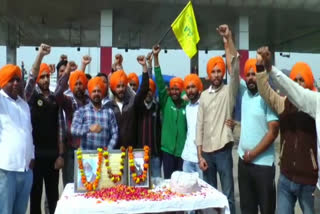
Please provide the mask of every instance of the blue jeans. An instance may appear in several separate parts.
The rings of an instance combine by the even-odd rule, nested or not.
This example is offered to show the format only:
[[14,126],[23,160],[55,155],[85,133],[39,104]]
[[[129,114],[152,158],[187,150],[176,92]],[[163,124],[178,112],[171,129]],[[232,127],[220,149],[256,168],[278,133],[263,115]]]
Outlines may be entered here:
[[33,176],[32,169],[25,172],[17,172],[0,169],[0,214],[25,214],[27,209],[29,197],[31,191]]
[[155,158],[151,158],[151,177],[161,177],[161,162],[160,157],[153,157]]
[[217,172],[219,175],[223,194],[228,198],[229,205],[231,214],[235,214],[235,206],[234,191],[233,168],[232,147],[233,143],[229,143],[223,148],[217,151],[208,153],[204,152],[201,154],[206,161],[208,165],[208,169],[203,172],[203,177],[206,182],[215,188],[217,188]]
[[312,195],[315,190],[316,186],[314,185],[306,185],[295,183],[287,178],[282,174],[280,174],[279,181],[278,180],[277,201],[277,213],[280,214],[294,214],[294,210],[297,199],[298,201],[303,213],[306,214],[313,214],[315,213],[314,208],[314,198]]
[[194,172],[198,172],[199,174],[199,178],[203,178],[203,173],[199,166],[199,164],[194,162],[184,160],[183,163],[183,171],[186,172],[192,173]]

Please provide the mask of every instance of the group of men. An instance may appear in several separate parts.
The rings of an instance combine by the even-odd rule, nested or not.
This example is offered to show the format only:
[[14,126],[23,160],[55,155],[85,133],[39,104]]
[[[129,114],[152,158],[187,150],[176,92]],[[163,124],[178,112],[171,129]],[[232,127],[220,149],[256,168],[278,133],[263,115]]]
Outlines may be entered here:
[[[50,46],[42,44],[23,90],[20,67],[13,65],[5,65],[0,71],[0,147],[3,152],[0,158],[0,214],[15,213],[25,213],[29,197],[31,214],[41,212],[41,194],[44,179],[49,212],[54,213],[58,197],[59,169],[63,169],[63,185],[74,181],[74,151],[79,147],[85,150],[94,150],[102,146],[111,149],[132,146],[137,149],[147,145],[151,148],[151,173],[153,177],[161,177],[161,164],[163,164],[164,178],[170,178],[174,171],[198,172],[205,181],[217,189],[217,174],[219,174],[223,194],[227,196],[231,213],[235,214],[234,185],[232,148],[234,143],[232,119],[237,97],[241,97],[241,131],[238,149],[238,174],[241,212],[245,214],[268,214],[275,213],[277,203],[277,213],[293,213],[297,199],[304,213],[314,213],[314,199],[312,195],[318,182],[317,143],[317,133],[320,134],[319,126],[318,93],[314,91],[314,79],[310,67],[305,63],[297,63],[293,68],[290,75],[291,80],[271,65],[271,54],[267,47],[263,47],[258,50],[256,59],[248,59],[244,68],[244,79],[240,80],[239,56],[232,39],[232,33],[227,25],[222,25],[216,28],[224,43],[226,62],[220,56],[211,58],[207,64],[207,71],[210,87],[204,91],[202,82],[196,74],[189,74],[183,79],[178,77],[172,78],[167,87],[162,75],[159,60],[160,46],[156,44],[147,56],[138,56],[137,60],[142,68],[141,85],[137,75],[133,73],[126,75],[122,66],[123,57],[117,54],[111,75],[100,73],[88,81],[85,69],[92,59],[88,56],[83,56],[81,70],[77,70],[77,64],[62,57],[56,68],[58,79],[55,91],[49,91],[50,77],[56,67],[42,63],[43,58],[50,53]],[[275,151],[274,142],[280,129],[281,134],[280,175],[276,197],[275,176]],[[288,97],[282,97],[270,87],[268,80],[269,73],[275,83]],[[226,85],[223,80],[226,70],[230,76],[230,82]],[[154,71],[155,82],[151,79]],[[292,80],[298,82],[302,87],[298,86]]]

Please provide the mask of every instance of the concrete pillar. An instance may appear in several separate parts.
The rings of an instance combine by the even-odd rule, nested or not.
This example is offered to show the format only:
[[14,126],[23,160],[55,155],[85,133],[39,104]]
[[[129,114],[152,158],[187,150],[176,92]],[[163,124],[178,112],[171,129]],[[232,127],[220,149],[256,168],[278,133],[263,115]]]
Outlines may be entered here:
[[7,33],[7,43],[6,50],[7,60],[7,64],[16,64],[16,57],[17,39],[17,31],[16,26],[12,25],[13,24],[8,24]]
[[109,74],[111,72],[112,60],[112,48],[113,22],[113,11],[111,10],[103,10],[101,11],[100,34],[100,71],[103,73]]

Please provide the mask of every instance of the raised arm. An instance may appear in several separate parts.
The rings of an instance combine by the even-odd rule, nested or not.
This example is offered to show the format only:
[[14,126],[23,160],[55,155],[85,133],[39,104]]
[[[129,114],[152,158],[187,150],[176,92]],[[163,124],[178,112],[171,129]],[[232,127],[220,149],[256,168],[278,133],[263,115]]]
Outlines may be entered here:
[[91,58],[89,55],[84,55],[86,56],[83,56],[81,64],[81,71],[85,72],[85,70],[88,64],[90,64],[92,59]]
[[227,65],[227,68],[230,75],[230,84],[229,82],[230,88],[229,93],[230,103],[229,107],[231,112],[233,111],[236,101],[236,97],[239,89],[240,83],[240,79],[239,75],[240,71],[239,64],[239,55],[235,47],[232,37],[232,33],[228,26],[229,25],[220,25],[217,29],[218,33],[219,33],[223,40],[225,49]]
[[296,83],[284,74],[278,69],[274,66],[271,65],[271,53],[268,49],[268,47],[263,47],[265,48],[259,49],[258,53],[262,58],[264,62],[264,68],[270,72],[270,77],[272,78],[273,82],[276,86],[280,88],[281,92],[288,97],[288,98],[294,105],[298,107],[298,109],[307,113],[311,116],[315,118],[317,109],[317,101],[320,94],[317,92],[312,91],[308,89],[305,89]]
[[158,89],[159,97],[159,102],[162,109],[165,105],[169,96],[167,92],[166,86],[161,71],[159,61],[159,55],[158,57],[160,50],[161,50],[159,45],[155,45],[153,48],[154,64],[154,68],[156,84]]
[[34,91],[35,86],[36,84],[36,80],[38,76],[40,70],[40,66],[43,59],[46,55],[50,54],[51,48],[50,46],[45,44],[41,44],[39,48],[39,50],[35,60],[32,66],[31,74],[30,72],[28,78],[25,88],[24,93],[25,91],[25,97],[26,101],[29,101]]
[[149,89],[149,77],[147,69],[146,58],[143,56],[139,56],[138,55],[137,60],[140,65],[142,65],[143,71],[142,82],[139,90],[135,97],[134,103],[135,107],[143,105],[145,97],[146,97]]

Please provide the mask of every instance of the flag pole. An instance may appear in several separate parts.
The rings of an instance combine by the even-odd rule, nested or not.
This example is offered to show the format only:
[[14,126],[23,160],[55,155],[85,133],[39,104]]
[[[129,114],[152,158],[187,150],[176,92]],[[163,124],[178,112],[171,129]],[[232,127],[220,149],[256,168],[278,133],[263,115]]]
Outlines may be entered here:
[[171,29],[171,25],[168,29],[163,35],[160,39],[157,44],[159,44],[160,46],[161,43],[170,31]]

